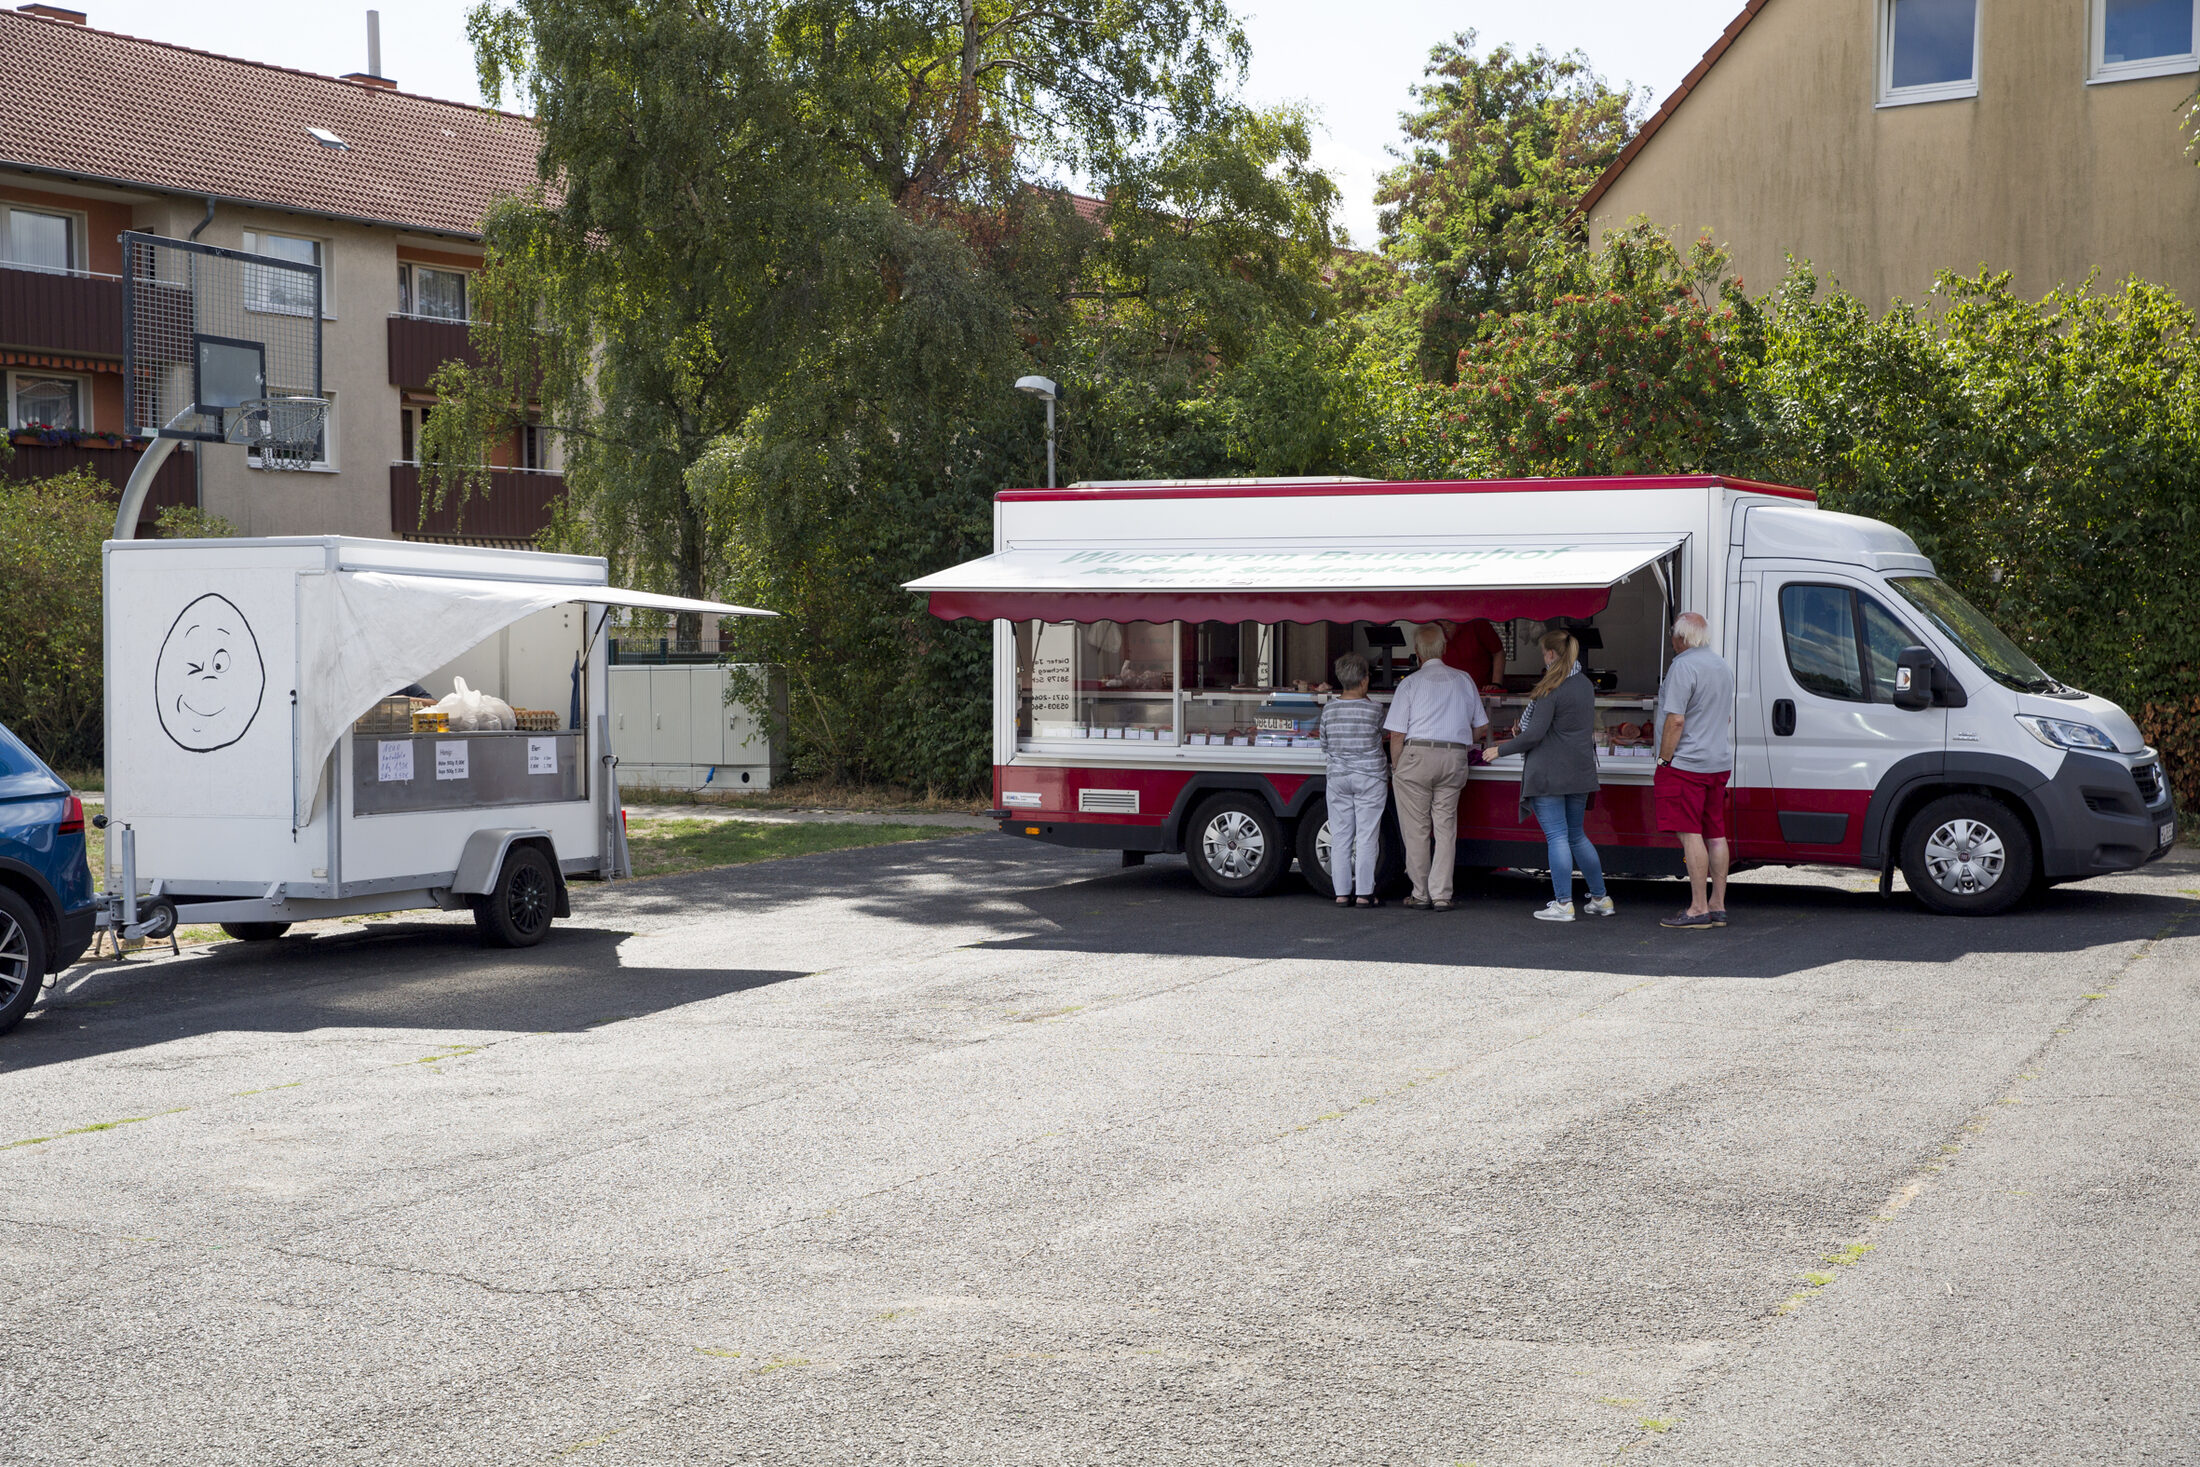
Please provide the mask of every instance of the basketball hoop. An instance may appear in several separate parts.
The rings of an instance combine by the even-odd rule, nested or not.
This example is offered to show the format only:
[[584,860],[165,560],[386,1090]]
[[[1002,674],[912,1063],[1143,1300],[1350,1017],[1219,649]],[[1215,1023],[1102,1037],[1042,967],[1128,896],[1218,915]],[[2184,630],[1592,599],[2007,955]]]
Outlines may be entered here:
[[247,399],[223,414],[224,441],[245,446],[258,460],[258,467],[270,470],[297,470],[325,460],[324,437],[330,403],[327,399],[312,396]]

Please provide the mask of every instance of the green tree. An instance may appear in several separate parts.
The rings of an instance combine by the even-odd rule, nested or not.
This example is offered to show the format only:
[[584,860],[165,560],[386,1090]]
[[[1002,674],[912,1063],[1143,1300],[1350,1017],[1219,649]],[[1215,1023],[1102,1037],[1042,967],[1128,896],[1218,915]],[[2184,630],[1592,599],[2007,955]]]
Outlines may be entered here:
[[111,486],[87,469],[42,480],[0,480],[0,582],[8,591],[0,600],[0,720],[50,762],[65,766],[95,763],[100,756],[102,695],[101,544],[112,529],[116,509]]
[[1637,99],[1631,89],[1612,89],[1578,51],[1557,57],[1540,48],[1524,54],[1501,45],[1478,57],[1475,31],[1466,31],[1432,49],[1423,82],[1414,89],[1418,108],[1404,115],[1402,162],[1382,178],[1377,195],[1382,252],[1397,270],[1399,305],[1418,331],[1421,367],[1430,377],[1452,381],[1458,356],[1488,312],[1522,312],[1536,300],[1533,273],[1539,256],[1567,249],[1567,221],[1582,191],[1617,157],[1640,123]]

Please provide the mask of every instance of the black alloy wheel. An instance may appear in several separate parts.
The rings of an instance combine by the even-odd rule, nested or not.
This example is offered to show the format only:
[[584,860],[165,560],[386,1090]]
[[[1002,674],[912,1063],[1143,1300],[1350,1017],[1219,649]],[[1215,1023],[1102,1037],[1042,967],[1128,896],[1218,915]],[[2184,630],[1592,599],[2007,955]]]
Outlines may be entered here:
[[526,948],[538,944],[548,932],[556,911],[557,878],[547,857],[534,845],[514,845],[506,854],[495,890],[474,900],[477,928],[485,942],[504,948]]

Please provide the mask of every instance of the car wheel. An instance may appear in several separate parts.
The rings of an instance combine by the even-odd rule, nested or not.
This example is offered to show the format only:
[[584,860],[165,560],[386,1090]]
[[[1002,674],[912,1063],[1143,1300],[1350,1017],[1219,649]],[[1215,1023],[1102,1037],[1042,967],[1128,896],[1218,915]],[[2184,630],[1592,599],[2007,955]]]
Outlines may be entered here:
[[222,932],[234,940],[245,942],[264,942],[279,938],[289,930],[291,923],[270,921],[266,922],[244,922],[220,924]]
[[[1330,899],[1337,890],[1331,864],[1332,846],[1326,801],[1311,803],[1298,822],[1297,852],[1300,869],[1309,887],[1318,895]],[[1404,852],[1393,812],[1387,808],[1380,826],[1375,882],[1376,893],[1387,893],[1404,873]]]
[[535,845],[515,845],[506,853],[495,890],[474,900],[474,913],[478,931],[488,944],[508,948],[525,948],[538,944],[547,933],[556,911],[557,881],[549,861]]
[[47,973],[47,949],[44,929],[28,902],[11,889],[0,888],[0,1035],[12,1030],[32,1007],[42,989]]
[[1264,895],[1288,868],[1290,857],[1281,822],[1257,795],[1227,794],[1212,798],[1195,811],[1186,833],[1185,851],[1193,873],[1202,886],[1216,895],[1246,897]]
[[1903,833],[1901,869],[1909,887],[1929,909],[1946,914],[1992,916],[2018,904],[2032,888],[2037,860],[2029,830],[2013,809],[1997,800],[1981,795],[1948,795],[1932,801],[1911,818]]

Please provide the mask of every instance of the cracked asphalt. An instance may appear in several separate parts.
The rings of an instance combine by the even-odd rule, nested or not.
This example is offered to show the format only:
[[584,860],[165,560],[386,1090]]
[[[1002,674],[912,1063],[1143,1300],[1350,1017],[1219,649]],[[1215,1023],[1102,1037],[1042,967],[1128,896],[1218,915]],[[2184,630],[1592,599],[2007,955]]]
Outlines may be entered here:
[[1204,897],[1177,860],[1140,867],[975,834],[576,892],[576,914],[532,953],[481,950],[463,920],[381,920],[121,965],[84,965],[0,1050],[0,1460],[10,1464],[533,1463],[2175,1463],[2200,1458],[2199,871],[2176,865],[2054,892],[2043,906],[1985,922],[1932,918],[1854,873],[1796,871],[1740,881],[1725,933],[1662,932],[1677,886],[1616,883],[1620,918],[1565,927],[1530,922],[1537,884],[1498,878],[1450,914],[1337,912],[1299,889],[1254,903]]

